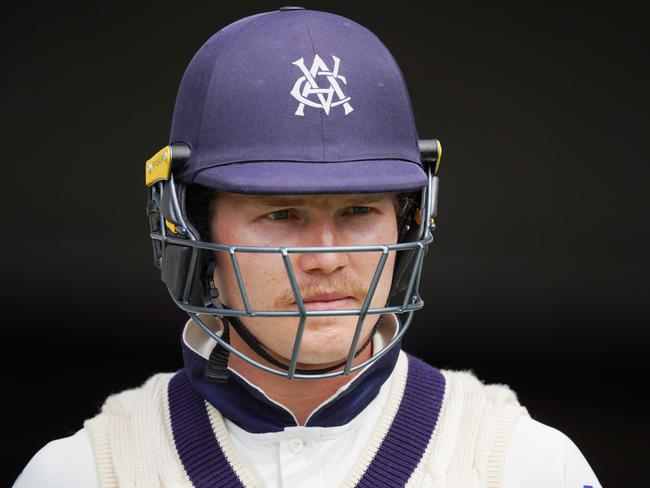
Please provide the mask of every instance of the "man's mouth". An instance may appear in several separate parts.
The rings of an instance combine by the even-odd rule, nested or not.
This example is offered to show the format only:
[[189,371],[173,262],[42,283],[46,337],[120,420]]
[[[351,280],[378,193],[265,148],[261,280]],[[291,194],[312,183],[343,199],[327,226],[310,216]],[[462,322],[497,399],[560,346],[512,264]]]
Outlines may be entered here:
[[[315,295],[309,297],[303,298],[303,303],[306,310],[321,310],[344,309],[350,306],[354,298],[350,296],[346,296],[335,292],[333,293],[327,293]],[[296,307],[296,301],[291,304]]]

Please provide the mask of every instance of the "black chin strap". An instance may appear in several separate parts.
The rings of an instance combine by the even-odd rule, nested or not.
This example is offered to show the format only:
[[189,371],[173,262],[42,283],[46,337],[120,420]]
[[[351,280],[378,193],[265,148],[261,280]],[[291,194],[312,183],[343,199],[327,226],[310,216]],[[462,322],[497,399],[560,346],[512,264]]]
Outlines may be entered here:
[[[205,370],[204,377],[207,381],[215,383],[227,383],[229,376],[228,363],[229,351],[218,342],[212,350]],[[230,344],[230,333],[228,323],[224,320],[224,329],[221,337],[226,343]]]
[[[289,365],[282,363],[269,354],[266,347],[257,340],[254,336],[244,325],[238,317],[223,316],[222,321],[224,325],[224,329],[221,337],[230,345],[230,325],[234,328],[245,343],[255,352],[260,356],[275,366],[288,371]],[[211,353],[204,375],[206,381],[220,383],[228,382],[229,372],[227,368],[228,363],[229,351],[219,343],[216,344]],[[312,375],[328,373],[346,365],[346,360],[333,366],[316,370],[296,368],[296,372],[300,374]],[[383,319],[382,314],[374,326],[372,331],[354,356],[356,358],[369,345],[378,329]]]

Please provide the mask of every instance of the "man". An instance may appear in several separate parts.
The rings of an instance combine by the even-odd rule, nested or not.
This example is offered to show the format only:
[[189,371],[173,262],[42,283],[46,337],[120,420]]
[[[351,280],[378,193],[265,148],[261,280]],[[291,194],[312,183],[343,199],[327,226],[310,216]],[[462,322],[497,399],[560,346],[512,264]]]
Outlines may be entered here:
[[145,173],[155,259],[174,302],[191,316],[181,335],[185,366],[180,372],[155,374],[143,386],[110,396],[98,414],[73,436],[49,443],[32,459],[14,486],[105,487],[109,486],[420,487],[590,487],[601,486],[578,448],[562,433],[531,419],[507,385],[484,385],[468,372],[440,371],[401,350],[401,337],[422,305],[418,290],[423,259],[434,229],[440,144],[434,140],[418,140],[409,98],[399,67],[384,45],[368,30],[345,18],[327,13],[287,7],[239,20],[213,35],[194,56],[181,82],[174,113],[170,143],[147,162]]

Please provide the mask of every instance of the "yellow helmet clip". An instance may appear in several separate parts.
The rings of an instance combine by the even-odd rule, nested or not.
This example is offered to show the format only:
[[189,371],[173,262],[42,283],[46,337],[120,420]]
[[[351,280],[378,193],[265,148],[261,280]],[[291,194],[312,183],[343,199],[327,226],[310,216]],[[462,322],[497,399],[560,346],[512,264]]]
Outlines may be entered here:
[[145,182],[147,186],[151,186],[157,182],[169,180],[171,169],[171,146],[166,146],[145,162]]

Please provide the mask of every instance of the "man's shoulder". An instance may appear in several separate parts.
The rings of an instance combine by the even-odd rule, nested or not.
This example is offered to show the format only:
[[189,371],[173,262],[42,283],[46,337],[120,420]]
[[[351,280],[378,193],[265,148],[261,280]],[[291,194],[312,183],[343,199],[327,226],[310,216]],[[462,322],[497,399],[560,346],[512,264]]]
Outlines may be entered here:
[[102,408],[102,412],[110,411],[113,414],[128,413],[138,409],[144,399],[152,399],[166,393],[167,386],[170,380],[177,372],[161,372],[153,374],[149,377],[141,384],[135,387],[129,388],[112,394],[107,397]]
[[84,421],[84,427],[71,436],[54,440],[48,443],[33,456],[16,481],[15,488],[28,488],[40,486],[65,487],[99,487],[93,446],[97,441],[98,436],[107,435],[109,419],[122,419],[126,422],[146,405],[156,408],[163,407],[168,382],[179,371],[154,373],[138,386],[124,389],[111,394],[106,397],[99,413]]
[[509,384],[494,382],[490,383],[485,381],[478,376],[471,370],[463,370],[441,369],[440,372],[445,377],[446,389],[449,395],[466,398],[479,396],[491,403],[496,404],[518,406],[522,407],[525,412],[525,407],[520,405],[516,392]]
[[88,434],[93,445],[104,445],[107,437],[112,430],[130,429],[154,419],[161,419],[166,408],[169,381],[177,374],[185,374],[183,370],[175,372],[162,372],[153,374],[138,386],[122,390],[108,396],[103,403],[99,412],[92,417],[85,420],[83,425]]
[[509,385],[501,383],[486,383],[481,379],[471,370],[458,370],[439,368],[412,354],[402,350],[403,355],[410,360],[412,364],[417,364],[419,369],[429,370],[437,378],[443,377],[444,389],[444,397],[446,403],[452,402],[456,403],[465,401],[479,397],[495,405],[500,405],[517,407],[527,414],[527,410],[520,404],[516,393]]
[[[556,488],[589,486],[596,488],[601,486],[584,456],[574,442],[562,431],[531,418],[526,407],[520,404],[516,393],[508,384],[486,382],[471,370],[438,369],[445,379],[445,397],[438,428],[446,431],[439,439],[460,438],[462,430],[474,425],[473,433],[479,433],[478,425],[485,427],[492,425],[496,437],[493,441],[493,451],[502,458],[506,451],[503,484],[504,488],[524,486],[531,488]],[[494,449],[497,444],[502,447]]]
[[92,447],[89,436],[85,429],[81,429],[73,435],[51,441],[44,446],[33,456],[15,482],[14,488],[33,488],[37,487],[68,488],[99,488],[98,476]]
[[518,421],[513,431],[507,454],[504,475],[504,486],[520,486],[560,488],[574,486],[590,486],[597,488],[601,486],[589,464],[580,450],[570,437],[560,430],[527,416],[522,416]]
[[549,487],[590,486],[596,488],[601,486],[588,462],[578,447],[569,436],[560,430],[532,418],[526,407],[520,404],[516,393],[509,385],[502,383],[486,383],[470,370],[454,370],[442,369],[442,373],[445,377],[448,390],[456,403],[472,404],[478,396],[485,399],[492,405],[500,405],[503,410],[502,419],[511,419],[512,427],[506,458],[504,487],[526,486],[531,487]]

